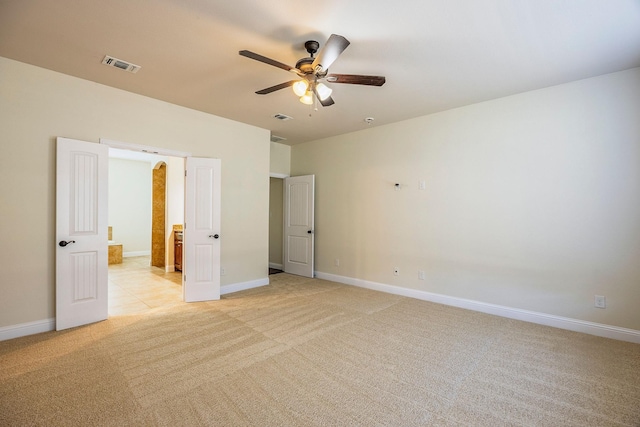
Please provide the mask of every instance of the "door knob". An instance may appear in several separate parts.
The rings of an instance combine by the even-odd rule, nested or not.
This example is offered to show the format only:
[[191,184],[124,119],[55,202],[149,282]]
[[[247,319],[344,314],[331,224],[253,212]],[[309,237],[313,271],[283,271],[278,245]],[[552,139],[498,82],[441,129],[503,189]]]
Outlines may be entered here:
[[313,234],[313,231],[312,230],[308,230],[307,233],[309,234]]
[[213,234],[215,235],[209,235],[209,238],[218,239],[219,237],[219,235],[217,234]]
[[59,244],[60,247],[65,247],[69,244],[74,243],[76,242],[74,240],[66,241],[62,240],[64,241],[60,241]]

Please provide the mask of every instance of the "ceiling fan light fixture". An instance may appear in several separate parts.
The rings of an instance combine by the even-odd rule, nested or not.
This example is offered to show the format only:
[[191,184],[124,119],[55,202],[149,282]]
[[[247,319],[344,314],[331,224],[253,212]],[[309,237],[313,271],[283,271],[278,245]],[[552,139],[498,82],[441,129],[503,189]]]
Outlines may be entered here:
[[318,83],[316,86],[316,91],[320,100],[324,101],[328,98],[329,98],[332,92],[332,89],[322,83]]
[[308,89],[309,85],[308,81],[305,78],[294,83],[292,87],[294,92],[297,96],[301,97],[305,95]]
[[313,94],[311,91],[307,91],[304,95],[300,97],[300,102],[306,105],[312,105],[313,103]]
[[344,37],[333,33],[323,47],[319,50],[320,45],[317,41],[309,40],[304,45],[310,56],[298,60],[295,67],[280,62],[256,53],[246,50],[240,50],[239,55],[292,73],[298,76],[297,80],[292,80],[256,91],[256,95],[265,95],[286,88],[291,87],[302,103],[309,105],[315,105],[318,101],[324,108],[336,104],[331,96],[333,90],[319,81],[334,83],[376,86],[382,86],[386,81],[384,76],[377,76],[346,74],[328,74],[328,70],[336,60],[351,43]]

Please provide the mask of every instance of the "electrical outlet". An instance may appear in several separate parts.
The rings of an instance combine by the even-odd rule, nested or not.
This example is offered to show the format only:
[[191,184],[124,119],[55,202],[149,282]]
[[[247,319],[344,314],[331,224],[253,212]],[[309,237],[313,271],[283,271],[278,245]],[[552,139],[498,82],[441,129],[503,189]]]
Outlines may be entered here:
[[425,190],[426,188],[426,181],[422,180],[420,180],[419,183],[419,190]]
[[421,280],[425,280],[425,272],[421,270],[418,270],[418,279]]
[[220,271],[220,275],[222,276],[226,275],[226,271],[225,268],[221,268]]
[[395,267],[393,271],[394,276],[398,276],[400,275],[399,268],[397,267]]
[[335,267],[336,266],[340,266],[340,261],[337,257],[334,262]]
[[602,309],[606,308],[606,297],[601,295],[595,295],[594,298],[594,306],[597,308],[602,308]]

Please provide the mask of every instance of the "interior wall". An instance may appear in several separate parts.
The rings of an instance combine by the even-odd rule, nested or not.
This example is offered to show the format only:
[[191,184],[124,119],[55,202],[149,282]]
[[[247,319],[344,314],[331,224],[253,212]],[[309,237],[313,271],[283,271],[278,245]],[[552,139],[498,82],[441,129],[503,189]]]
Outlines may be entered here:
[[[44,321],[55,317],[55,140],[58,136],[98,143],[100,138],[189,152],[194,156],[220,158],[222,165],[222,247],[221,262],[227,273],[221,278],[222,286],[267,279],[265,262],[268,258],[268,229],[270,148],[269,131],[47,70],[0,57],[0,127],[3,137],[3,154],[0,158],[0,206],[4,235],[13,244],[0,246],[0,267],[4,275],[0,288],[0,327]],[[144,74],[136,74],[129,78],[144,78]]]
[[270,142],[270,173],[282,176],[287,176],[290,174],[291,152],[291,147],[280,143]]
[[140,255],[149,255],[151,246],[151,222],[152,196],[151,163],[142,161],[109,158],[109,197],[108,202],[109,210],[108,219],[113,231],[113,239],[123,245],[123,256]]
[[283,183],[283,179],[270,177],[270,195],[269,224],[269,265],[274,268],[283,269]]
[[[292,147],[292,175],[316,174],[316,269],[320,272],[598,323],[640,330],[640,291],[640,85],[639,68],[521,94]],[[606,295],[607,309],[594,308],[594,295]],[[419,279],[418,271],[424,271],[424,280]]]

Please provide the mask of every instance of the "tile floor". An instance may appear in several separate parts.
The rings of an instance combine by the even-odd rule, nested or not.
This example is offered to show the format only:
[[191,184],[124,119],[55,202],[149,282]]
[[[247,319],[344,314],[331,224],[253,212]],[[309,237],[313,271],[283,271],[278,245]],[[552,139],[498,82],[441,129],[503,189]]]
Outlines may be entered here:
[[108,282],[109,301],[108,312],[110,316],[134,314],[150,310],[154,308],[182,303],[182,276],[181,272],[164,273],[164,269],[150,266],[150,257],[146,256],[123,258],[123,264],[109,265]]

